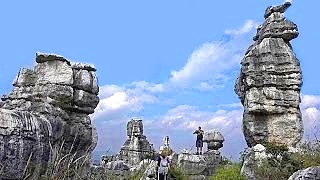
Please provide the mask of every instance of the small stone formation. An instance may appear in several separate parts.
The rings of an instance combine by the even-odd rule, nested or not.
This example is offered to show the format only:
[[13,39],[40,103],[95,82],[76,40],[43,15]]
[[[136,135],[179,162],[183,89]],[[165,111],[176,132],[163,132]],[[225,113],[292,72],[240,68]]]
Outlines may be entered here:
[[243,130],[248,147],[260,144],[272,143],[276,145],[284,145],[293,147],[301,140],[303,133],[303,127],[300,109],[300,92],[302,84],[302,78],[299,60],[296,57],[291,47],[290,41],[299,35],[297,25],[285,18],[283,13],[292,3],[287,2],[282,5],[268,7],[265,12],[265,22],[258,27],[256,36],[254,38],[254,44],[249,47],[241,63],[241,72],[237,79],[235,86],[235,92],[239,97],[244,107],[243,120]]
[[155,152],[152,144],[149,143],[147,139],[143,134],[143,125],[142,120],[135,120],[133,119],[127,123],[127,135],[128,137],[121,149],[119,154],[118,157],[119,160],[122,160],[129,165],[132,166],[139,164],[143,159],[152,158]]
[[40,175],[45,173],[47,166],[51,164],[51,155],[55,153],[61,148],[60,157],[67,153],[76,154],[75,158],[90,154],[96,145],[97,139],[97,134],[95,128],[91,125],[91,121],[88,115],[93,113],[99,101],[98,95],[99,89],[96,75],[94,67],[86,64],[72,64],[64,57],[52,54],[45,54],[37,53],[36,58],[37,63],[33,70],[24,68],[20,69],[19,73],[13,83],[14,88],[10,94],[2,97],[3,104],[0,110],[0,168],[2,172],[0,175],[0,179],[23,179],[23,172],[26,166],[28,159],[30,158],[29,165],[32,169],[30,179],[38,179]]
[[245,149],[245,150],[242,154],[242,161],[241,175],[245,176],[248,180],[258,180],[263,178],[257,176],[255,173],[255,167],[268,157],[271,157],[272,155],[266,153],[266,149],[263,145],[259,144],[256,145],[250,148]]
[[204,134],[203,142],[206,142],[207,143],[208,151],[213,150],[217,150],[223,147],[224,138],[222,134],[220,132],[213,130],[208,130],[210,131],[206,131]]

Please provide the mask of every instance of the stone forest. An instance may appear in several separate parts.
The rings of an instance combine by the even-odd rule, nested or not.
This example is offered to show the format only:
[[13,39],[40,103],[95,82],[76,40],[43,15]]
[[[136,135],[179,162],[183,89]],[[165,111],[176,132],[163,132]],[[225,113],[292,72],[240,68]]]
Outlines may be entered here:
[[[164,153],[168,158],[170,166],[165,179],[187,179],[194,180],[217,179],[247,179],[251,180],[276,179],[304,180],[320,179],[319,153],[320,149],[317,144],[305,144],[301,141],[303,134],[303,121],[300,110],[300,92],[302,85],[302,74],[299,61],[296,57],[289,41],[299,36],[297,25],[284,17],[284,12],[292,5],[289,1],[281,5],[267,7],[264,15],[265,21],[258,27],[251,46],[247,49],[241,62],[241,69],[235,84],[235,92],[238,96],[244,108],[242,126],[245,139],[248,147],[244,149],[239,163],[234,163],[225,158],[219,150],[223,145],[225,140],[222,134],[216,130],[205,130],[202,141],[207,144],[206,149],[199,155],[184,148],[181,152],[176,152],[170,145],[170,138],[163,134],[164,140],[159,150],[155,148],[144,133],[143,119],[128,119],[126,140],[118,153],[114,155],[102,155],[100,164],[92,164],[91,153],[96,145],[98,136],[89,116],[93,113],[99,102],[99,87],[96,74],[96,68],[92,65],[80,63],[73,63],[61,56],[52,54],[36,53],[36,64],[34,69],[21,68],[13,83],[13,90],[8,94],[3,96],[0,105],[0,179],[95,179],[99,180],[108,179],[126,179],[157,180],[159,175],[159,167],[156,159]],[[227,174],[227,170],[235,172]],[[224,169],[226,174],[221,173]]]

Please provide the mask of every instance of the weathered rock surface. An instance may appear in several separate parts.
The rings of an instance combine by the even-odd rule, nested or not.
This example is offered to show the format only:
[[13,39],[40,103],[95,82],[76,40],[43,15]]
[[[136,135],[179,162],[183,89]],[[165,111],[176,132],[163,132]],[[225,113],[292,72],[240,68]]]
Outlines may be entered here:
[[208,150],[217,150],[223,147],[224,138],[222,134],[220,132],[213,130],[209,130],[204,133],[203,142],[206,142],[207,144]]
[[143,135],[143,125],[142,120],[135,120],[133,119],[127,123],[127,134],[128,138],[127,139],[122,147],[118,156],[118,159],[121,160],[125,161],[128,165],[132,166],[138,164],[144,159],[150,158],[153,157],[153,156],[155,152],[153,148],[153,145],[149,143],[145,135]]
[[245,150],[244,154],[242,167],[241,170],[241,174],[247,178],[249,180],[258,180],[259,178],[255,175],[254,171],[254,167],[259,166],[262,160],[266,159],[268,156],[266,153],[266,149],[263,145],[259,144]]
[[243,130],[247,144],[251,147],[257,144],[264,144],[269,142],[280,145],[294,146],[301,140],[303,133],[303,127],[299,105],[300,101],[300,91],[302,84],[302,78],[299,60],[298,60],[293,52],[289,41],[298,36],[298,32],[297,25],[285,18],[283,14],[287,8],[292,4],[287,1],[284,5],[268,7],[265,13],[265,21],[257,30],[253,45],[249,47],[241,63],[241,71],[235,86],[235,91],[241,100],[244,107],[243,122]]
[[206,165],[204,157],[200,155],[184,154],[179,154],[177,163],[184,171],[188,173],[188,175],[198,175],[205,171],[206,167]]
[[33,168],[31,179],[38,179],[39,175],[44,173],[47,167],[50,163],[50,156],[54,153],[55,149],[62,147],[61,155],[70,152],[78,157],[88,154],[94,149],[97,138],[95,129],[92,126],[89,114],[93,113],[99,101],[98,94],[98,85],[94,67],[90,68],[78,66],[74,69],[69,61],[61,56],[50,54],[43,54],[37,53],[36,58],[37,64],[33,70],[24,68],[21,69],[13,83],[14,88],[11,93],[2,98],[3,104],[0,110],[0,154],[1,170],[0,179],[23,179],[23,171],[30,156],[29,166]]
[[182,169],[183,172],[191,178],[189,179],[204,179],[209,176],[213,175],[216,169],[221,162],[222,161],[222,157],[219,151],[217,150],[209,150],[201,155],[194,155],[185,150],[183,150],[183,152],[179,154],[175,154],[177,153],[172,154],[172,162]]
[[317,167],[311,167],[301,170],[300,170],[296,172],[292,175],[290,176],[288,180],[319,180],[320,178],[320,166],[315,166]]

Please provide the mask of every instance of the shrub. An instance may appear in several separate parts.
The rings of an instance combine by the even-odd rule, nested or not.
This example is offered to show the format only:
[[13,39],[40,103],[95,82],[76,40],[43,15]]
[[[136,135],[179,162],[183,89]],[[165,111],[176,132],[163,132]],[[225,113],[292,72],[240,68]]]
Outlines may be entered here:
[[[87,152],[83,156],[79,156],[76,152],[72,152],[74,147],[73,143],[71,147],[68,152],[63,152],[64,140],[60,146],[52,147],[49,142],[50,148],[50,158],[44,173],[41,173],[40,179],[43,180],[55,179],[56,180],[68,179],[72,177],[80,179],[88,175],[89,165],[91,157],[89,150],[91,147],[87,149]],[[24,170],[24,179],[28,179],[33,178],[35,172],[34,171],[38,165],[31,163],[31,159],[33,155],[31,152],[27,164]]]
[[210,180],[246,180],[246,178],[240,175],[241,165],[237,163],[233,163],[235,164],[228,164],[220,167],[216,170],[215,175],[210,178]]
[[169,170],[168,175],[173,178],[177,180],[184,180],[188,179],[188,175],[186,175],[186,174],[182,168],[176,165],[172,165]]
[[253,172],[256,178],[259,179],[273,180],[276,179],[278,180],[287,179],[295,172],[301,169],[304,169],[313,166],[320,166],[320,140],[316,140],[312,141],[300,143],[299,147],[297,148],[298,152],[289,152],[289,148],[284,145],[279,145],[272,143],[263,144],[265,145],[267,155],[266,159],[261,160],[255,164],[253,168]]

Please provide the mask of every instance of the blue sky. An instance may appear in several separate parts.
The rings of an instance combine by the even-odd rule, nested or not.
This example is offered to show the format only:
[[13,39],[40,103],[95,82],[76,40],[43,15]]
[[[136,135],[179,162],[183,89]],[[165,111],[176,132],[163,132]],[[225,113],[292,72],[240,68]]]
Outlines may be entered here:
[[[35,63],[35,55],[36,51],[59,54],[73,61],[90,63],[96,65],[99,81],[101,102],[92,116],[93,124],[98,128],[99,140],[96,151],[107,150],[118,152],[125,139],[125,124],[132,118],[140,118],[144,121],[146,137],[158,148],[162,143],[162,138],[169,134],[173,148],[178,152],[183,148],[193,148],[195,138],[191,133],[200,124],[205,130],[216,129],[222,132],[226,139],[225,146],[220,150],[228,157],[237,158],[239,153],[245,146],[244,139],[241,130],[242,108],[237,97],[233,91],[234,84],[244,52],[252,42],[256,26],[262,23],[264,11],[268,6],[281,4],[284,0],[266,0],[216,1],[209,0],[197,1],[174,1],[165,0],[154,2],[144,0],[138,1],[64,1],[60,0],[50,1],[0,1],[0,43],[1,47],[0,94],[7,94],[12,88],[11,84],[20,67],[32,67]],[[320,94],[318,49],[320,40],[319,10],[320,2],[316,0],[303,1],[293,0],[292,5],[286,13],[286,17],[297,24],[300,34],[298,38],[292,41],[292,46],[301,64],[303,75],[302,102],[301,106],[307,138],[317,132],[320,116]]]

